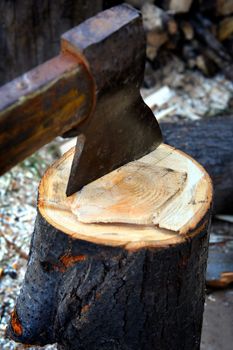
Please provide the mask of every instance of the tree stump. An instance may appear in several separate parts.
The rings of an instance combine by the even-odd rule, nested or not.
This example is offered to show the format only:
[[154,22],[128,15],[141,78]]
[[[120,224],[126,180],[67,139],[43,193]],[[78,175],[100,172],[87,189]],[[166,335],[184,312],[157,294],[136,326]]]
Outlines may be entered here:
[[7,331],[8,336],[19,342],[42,345],[57,342],[59,349],[109,349],[188,350],[199,349],[201,333],[205,288],[205,276],[208,248],[208,230],[210,219],[212,196],[212,188],[209,176],[199,164],[188,156],[172,147],[162,144],[158,149],[138,160],[128,164],[84,187],[79,193],[67,198],[65,192],[74,149],[72,149],[50,167],[45,174],[39,187],[38,214],[32,239],[29,262],[23,286],[20,294]]

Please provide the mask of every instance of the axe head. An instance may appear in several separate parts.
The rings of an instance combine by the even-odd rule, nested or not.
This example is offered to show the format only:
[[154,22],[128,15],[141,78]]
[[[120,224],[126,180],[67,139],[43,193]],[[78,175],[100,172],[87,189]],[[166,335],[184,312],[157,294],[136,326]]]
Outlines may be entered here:
[[75,52],[79,50],[87,63],[96,85],[96,109],[76,130],[78,137],[66,193],[68,196],[78,191],[85,185],[122,165],[139,158],[158,147],[162,140],[160,128],[153,113],[144,102],[140,94],[140,87],[143,80],[146,52],[146,42],[141,17],[138,11],[127,5],[121,5],[105,11],[90,19],[65,34],[62,39],[63,47]]

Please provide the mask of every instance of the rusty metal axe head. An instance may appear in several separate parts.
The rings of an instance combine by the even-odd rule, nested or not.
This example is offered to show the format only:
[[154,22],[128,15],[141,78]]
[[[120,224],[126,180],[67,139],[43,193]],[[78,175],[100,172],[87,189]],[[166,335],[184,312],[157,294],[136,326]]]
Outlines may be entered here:
[[90,70],[96,84],[96,107],[94,113],[85,120],[77,129],[76,133],[82,135],[78,138],[67,188],[68,196],[80,190],[83,186],[128,162],[135,160],[153,150],[162,142],[161,131],[153,113],[143,101],[140,94],[140,88],[143,78],[145,62],[145,55],[146,45],[141,16],[138,11],[127,5],[120,5],[99,14],[66,33],[62,38],[62,44],[63,50],[68,50],[75,53],[80,52]]

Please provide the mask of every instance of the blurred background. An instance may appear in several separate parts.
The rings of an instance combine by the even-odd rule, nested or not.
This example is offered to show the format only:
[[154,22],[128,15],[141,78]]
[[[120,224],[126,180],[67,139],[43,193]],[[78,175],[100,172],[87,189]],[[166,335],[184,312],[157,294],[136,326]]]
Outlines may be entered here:
[[[147,57],[144,80],[141,92],[145,101],[152,109],[161,126],[166,142],[190,154],[204,166],[212,177],[215,188],[214,218],[212,222],[206,284],[207,288],[201,350],[231,350],[233,342],[233,148],[233,0],[164,0],[152,1],[132,0],[127,2],[139,9],[142,13],[147,42]],[[75,143],[74,139],[57,138],[0,178],[0,348],[6,350],[24,348],[4,338],[4,331],[24,276],[36,212],[37,188],[40,180],[47,167]],[[60,35],[101,10],[123,2],[122,1],[46,0],[0,0],[0,85],[4,84],[30,69],[59,53]],[[57,349],[54,345],[44,349]]]

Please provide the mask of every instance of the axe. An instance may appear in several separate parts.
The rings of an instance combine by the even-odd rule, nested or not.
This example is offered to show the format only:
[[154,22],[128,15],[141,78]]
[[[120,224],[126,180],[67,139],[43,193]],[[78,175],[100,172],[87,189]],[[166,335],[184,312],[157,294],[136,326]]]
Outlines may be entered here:
[[102,12],[62,35],[61,40],[61,51],[59,55],[8,83],[0,88],[0,175],[5,172],[54,138],[59,135],[77,136],[77,142],[66,193],[68,196],[78,191],[85,185],[124,164],[139,158],[156,148],[162,141],[161,131],[153,113],[144,102],[140,94],[140,87],[143,80],[146,44],[141,15],[138,11],[128,5],[123,4]]

